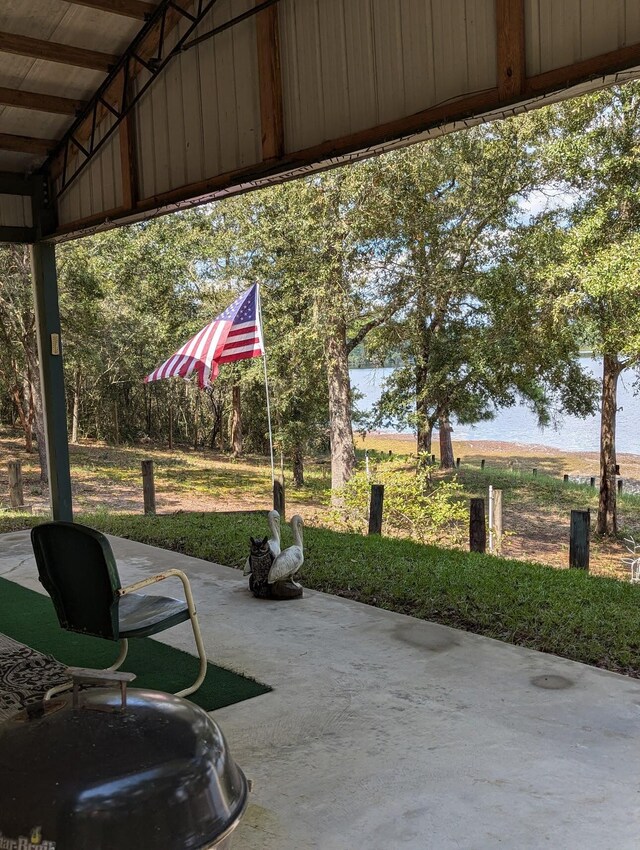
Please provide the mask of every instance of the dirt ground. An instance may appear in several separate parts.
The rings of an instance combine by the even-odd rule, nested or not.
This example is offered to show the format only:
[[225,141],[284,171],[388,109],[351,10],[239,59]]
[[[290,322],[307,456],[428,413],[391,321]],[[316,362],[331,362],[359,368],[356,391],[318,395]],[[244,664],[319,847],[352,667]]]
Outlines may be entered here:
[[[534,468],[540,473],[559,478],[568,473],[570,480],[588,483],[592,477],[599,481],[599,454],[595,452],[564,451],[544,445],[529,445],[496,441],[455,441],[453,447],[455,456],[461,458],[461,464],[472,463],[477,467],[484,458],[487,470],[493,468],[519,470],[530,474]],[[501,552],[504,556],[535,561],[559,568],[567,568],[569,556],[569,519],[567,511],[551,504],[540,506],[507,504],[503,508],[503,526],[506,533]],[[590,545],[590,569],[592,573],[629,579],[629,567],[622,560],[629,555],[623,540],[603,540],[592,534]],[[381,451],[408,454],[415,451],[415,440],[409,435],[383,434],[369,434],[358,442],[359,447]],[[617,458],[625,491],[640,492],[640,455],[618,454]],[[619,509],[620,527],[633,529],[637,515],[626,516],[622,505]],[[640,522],[635,539],[640,541]],[[588,506],[575,504],[576,510]],[[595,513],[592,508],[592,528]]]
[[[271,496],[269,471],[256,466],[255,459],[235,462],[229,458],[187,451],[176,454],[146,446],[114,448],[93,443],[71,447],[74,506],[79,511],[105,510],[138,513],[143,510],[139,457],[156,457],[166,466],[180,467],[182,477],[179,486],[159,477],[156,482],[158,512],[195,511],[201,512],[269,509]],[[515,503],[506,500],[503,514],[504,536],[502,554],[508,557],[532,560],[559,568],[568,567],[569,539],[569,518],[566,505]],[[541,445],[523,445],[494,441],[454,442],[454,453],[461,461],[478,467],[484,458],[488,469],[516,469],[529,473],[534,469],[561,479],[566,472],[574,480],[586,481],[598,475],[599,454],[592,452],[567,452]],[[17,458],[22,461],[25,480],[25,502],[33,512],[43,514],[48,511],[48,489],[38,481],[37,455],[26,455],[18,433],[0,433],[0,510],[9,507],[7,461]],[[623,541],[600,540],[593,535],[591,543],[590,572],[625,578],[629,578],[629,567],[621,560],[628,555]],[[394,454],[412,454],[416,449],[411,435],[370,434],[357,440],[358,447]],[[295,511],[311,524],[321,524],[323,511],[317,487],[307,494],[296,494]],[[640,488],[640,455],[625,454],[617,456],[625,486]],[[628,518],[621,507],[621,525],[632,530],[640,511]],[[329,483],[328,466],[322,465],[316,475],[321,484]],[[212,477],[219,476],[221,486],[217,489]],[[238,487],[229,486],[229,479],[238,481]]]

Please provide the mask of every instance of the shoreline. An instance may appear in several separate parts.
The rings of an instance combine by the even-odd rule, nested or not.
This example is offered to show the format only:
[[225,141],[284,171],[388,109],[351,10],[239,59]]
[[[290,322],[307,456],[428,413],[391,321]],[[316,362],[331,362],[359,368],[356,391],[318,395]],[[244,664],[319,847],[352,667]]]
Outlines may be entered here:
[[[454,456],[478,463],[484,457],[492,459],[497,466],[507,467],[511,465],[520,468],[527,466],[533,461],[538,461],[541,472],[557,473],[561,472],[589,476],[599,476],[599,452],[590,450],[566,450],[542,444],[531,444],[494,440],[454,440],[453,445]],[[410,434],[399,434],[395,432],[371,431],[364,438],[359,434],[355,437],[356,448],[411,455],[416,453],[415,436]],[[640,479],[640,453],[617,452],[617,460],[621,468],[621,478]],[[439,458],[439,444],[436,438],[432,443],[432,453]]]

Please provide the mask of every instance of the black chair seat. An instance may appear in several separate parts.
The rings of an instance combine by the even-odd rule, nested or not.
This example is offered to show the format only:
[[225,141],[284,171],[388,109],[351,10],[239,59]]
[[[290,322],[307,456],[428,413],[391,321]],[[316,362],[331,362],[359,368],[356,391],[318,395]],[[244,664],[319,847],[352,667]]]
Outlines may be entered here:
[[[97,530],[71,522],[56,521],[37,525],[30,531],[40,579],[51,598],[61,627],[73,632],[121,642],[120,654],[111,669],[118,669],[124,662],[128,651],[127,639],[153,635],[190,620],[200,662],[198,675],[193,685],[177,692],[177,696],[187,696],[199,688],[206,676],[207,660],[194,605],[184,600],[141,593],[124,593],[111,546],[106,536]],[[153,577],[153,583],[174,577],[182,581],[187,599],[192,599],[188,578],[181,570],[173,569]]]
[[185,601],[170,597],[133,593],[122,596],[119,601],[118,612],[120,638],[143,637],[151,635],[169,628],[182,622],[189,620],[189,610]]

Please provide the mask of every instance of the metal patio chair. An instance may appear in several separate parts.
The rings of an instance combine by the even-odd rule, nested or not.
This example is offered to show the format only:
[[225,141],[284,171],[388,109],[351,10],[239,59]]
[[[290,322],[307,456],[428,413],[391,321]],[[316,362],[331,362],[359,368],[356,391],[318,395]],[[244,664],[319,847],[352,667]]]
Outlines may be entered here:
[[[198,676],[193,686],[177,692],[177,696],[187,696],[199,688],[206,675],[207,661],[189,581],[183,571],[171,569],[125,587],[121,585],[113,552],[106,536],[96,530],[76,523],[59,521],[41,524],[32,528],[31,537],[40,580],[52,600],[61,627],[66,630],[120,642],[121,650],[117,659],[107,670],[117,670],[125,660],[128,650],[128,639],[149,636],[190,620],[200,661]],[[143,588],[171,577],[178,577],[183,584],[185,600],[136,592]]]

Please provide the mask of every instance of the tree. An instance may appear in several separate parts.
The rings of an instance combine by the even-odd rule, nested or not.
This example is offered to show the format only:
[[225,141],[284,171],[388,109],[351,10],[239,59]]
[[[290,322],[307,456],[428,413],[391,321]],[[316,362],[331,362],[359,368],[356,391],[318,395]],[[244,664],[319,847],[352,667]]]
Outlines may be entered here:
[[[384,304],[375,292],[371,253],[367,253],[362,235],[361,203],[371,190],[368,172],[360,166],[297,181],[227,202],[223,213],[229,226],[238,233],[237,251],[230,261],[236,275],[263,282],[268,347],[275,340],[275,356],[269,351],[274,387],[274,403],[283,443],[290,449],[300,481],[303,445],[321,425],[328,426],[331,453],[332,487],[338,491],[350,477],[356,462],[351,417],[352,407],[348,355],[387,314]],[[318,388],[325,386],[323,401]]]
[[90,237],[61,246],[58,250],[62,323],[65,346],[66,381],[74,396],[71,407],[72,431],[115,441],[132,440],[144,435],[165,439],[179,429],[184,440],[194,439],[198,417],[195,390],[185,384],[178,390],[167,382],[152,386],[143,384],[144,376],[201,325],[203,267],[198,263],[212,237],[209,217],[204,210],[172,216]]
[[536,279],[529,272],[525,248],[533,243],[522,235],[526,230],[518,203],[542,181],[538,140],[546,129],[547,117],[528,116],[447,136],[398,153],[369,166],[376,174],[377,193],[372,200],[379,215],[372,217],[370,236],[394,273],[387,282],[387,298],[405,304],[395,320],[374,333],[369,348],[374,351],[397,350],[404,363],[390,378],[378,408],[378,424],[400,418],[416,427],[418,452],[430,454],[433,427],[440,425],[441,461],[444,468],[453,466],[450,419],[469,424],[492,417],[497,407],[513,405],[519,395],[529,401],[544,419],[552,394],[561,391],[570,372],[575,380],[576,339],[562,332],[552,313],[540,306]]
[[5,350],[3,360],[5,365],[2,370],[5,381],[9,383],[11,395],[16,405],[25,435],[26,450],[31,450],[31,426],[35,426],[36,439],[40,468],[40,479],[44,482],[48,480],[44,420],[40,387],[40,376],[31,281],[31,267],[28,247],[21,245],[8,244],[0,246],[0,334]]
[[550,290],[556,298],[558,305],[579,322],[584,342],[603,358],[601,393],[600,485],[597,530],[599,534],[615,534],[617,530],[615,430],[617,406],[617,385],[620,372],[640,364],[640,156],[640,86],[634,82],[583,97],[552,110],[556,131],[554,145],[549,149],[548,164],[550,173],[570,199],[566,209],[555,212],[559,252],[549,267]]

